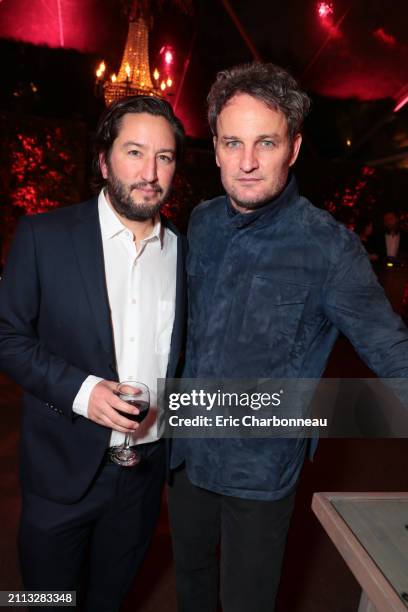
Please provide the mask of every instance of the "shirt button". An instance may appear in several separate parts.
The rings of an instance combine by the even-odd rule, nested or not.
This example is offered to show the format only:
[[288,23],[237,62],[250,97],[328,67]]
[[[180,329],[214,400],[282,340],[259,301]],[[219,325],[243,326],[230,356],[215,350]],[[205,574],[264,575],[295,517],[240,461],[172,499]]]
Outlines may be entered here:
[[130,337],[130,342],[134,342],[135,338],[134,337]]
[[132,299],[132,304],[136,304],[136,299]]

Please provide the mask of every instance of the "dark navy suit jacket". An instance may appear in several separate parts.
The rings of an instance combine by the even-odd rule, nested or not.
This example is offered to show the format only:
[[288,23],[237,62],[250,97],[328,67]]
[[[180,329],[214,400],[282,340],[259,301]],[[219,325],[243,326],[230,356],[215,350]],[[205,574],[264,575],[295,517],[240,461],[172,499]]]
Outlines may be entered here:
[[[83,203],[32,217],[24,217],[19,224],[0,286],[0,368],[24,388],[21,446],[21,476],[23,489],[63,503],[73,503],[85,493],[94,478],[109,442],[110,430],[74,413],[71,406],[83,381],[90,373],[110,380],[118,380],[105,276],[102,242],[96,198]],[[184,240],[166,219],[161,220],[178,238],[176,308],[167,376],[175,375],[183,340],[185,291],[184,278]]]
[[[371,250],[379,255],[383,258],[387,258],[386,237],[386,233],[383,231],[375,234],[370,242],[372,247]],[[400,239],[397,258],[401,258],[408,257],[408,237],[407,233],[402,230],[399,230]]]

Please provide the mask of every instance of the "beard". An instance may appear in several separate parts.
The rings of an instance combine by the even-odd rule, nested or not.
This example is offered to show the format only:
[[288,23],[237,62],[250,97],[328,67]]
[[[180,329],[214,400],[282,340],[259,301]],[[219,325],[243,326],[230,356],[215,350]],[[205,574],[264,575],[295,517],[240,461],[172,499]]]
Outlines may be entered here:
[[[115,211],[121,216],[131,221],[143,221],[154,218],[163,206],[170,191],[164,192],[160,185],[148,183],[143,181],[128,185],[119,180],[117,176],[108,168],[107,186],[106,187],[110,202]],[[141,189],[147,187],[162,195],[153,205],[147,201],[136,202],[132,197],[132,191],[136,189]]]
[[236,194],[235,190],[231,190],[229,194],[228,194],[233,203],[240,208],[250,211],[256,210],[259,208],[261,208],[270,202],[277,194],[261,197],[250,199],[244,199]]
[[251,211],[256,210],[266,205],[274,199],[279,196],[286,186],[288,178],[288,173],[282,173],[277,179],[271,189],[266,193],[251,197],[243,197],[233,185],[228,185],[228,191],[225,184],[224,187],[232,202],[236,204],[239,207]]

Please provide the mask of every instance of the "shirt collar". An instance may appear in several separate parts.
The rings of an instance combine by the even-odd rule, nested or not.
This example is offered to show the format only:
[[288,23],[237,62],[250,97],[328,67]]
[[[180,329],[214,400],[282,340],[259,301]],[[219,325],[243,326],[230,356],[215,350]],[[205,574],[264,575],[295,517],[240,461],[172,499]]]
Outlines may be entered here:
[[282,192],[263,206],[248,213],[239,213],[232,205],[229,197],[227,195],[227,215],[231,218],[231,222],[235,227],[240,228],[245,227],[259,219],[260,222],[268,222],[277,215],[299,196],[296,179],[293,174],[290,174],[286,186]]
[[155,218],[154,225],[154,226],[152,231],[150,235],[141,241],[144,242],[149,241],[155,238],[159,239],[161,247],[162,248],[163,248],[164,238],[164,233],[165,229],[162,223],[161,222],[161,218],[159,213],[158,212]]
[[[98,198],[98,207],[102,238],[106,240],[110,239],[123,232],[129,230],[121,221],[108,202],[103,189],[102,189]],[[160,214],[157,214],[151,234],[142,240],[142,244],[157,238],[160,240],[161,248],[163,248],[164,234],[164,227],[161,222]]]

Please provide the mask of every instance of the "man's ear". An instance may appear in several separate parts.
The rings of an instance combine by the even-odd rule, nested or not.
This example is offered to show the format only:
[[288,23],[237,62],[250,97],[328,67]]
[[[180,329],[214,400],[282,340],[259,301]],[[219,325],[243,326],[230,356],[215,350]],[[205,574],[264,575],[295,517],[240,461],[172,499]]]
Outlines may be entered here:
[[107,179],[108,175],[108,171],[106,162],[105,157],[105,153],[100,153],[99,156],[99,164],[101,172],[102,175],[104,179]]
[[218,167],[220,167],[220,165],[217,154],[217,136],[214,135],[213,138],[213,143],[215,154],[215,160]]
[[302,137],[300,133],[298,133],[294,138],[292,144],[292,151],[289,162],[289,166],[291,166],[296,162],[300,149],[302,141]]

